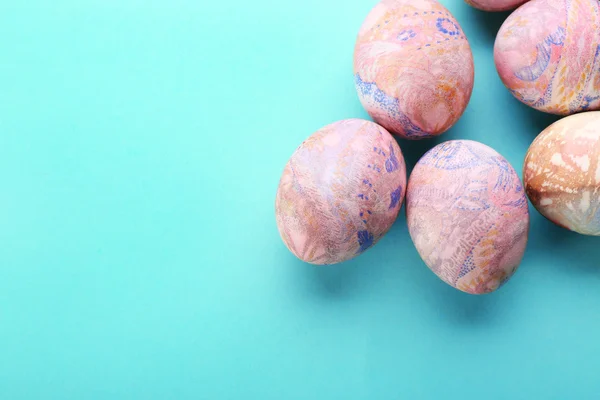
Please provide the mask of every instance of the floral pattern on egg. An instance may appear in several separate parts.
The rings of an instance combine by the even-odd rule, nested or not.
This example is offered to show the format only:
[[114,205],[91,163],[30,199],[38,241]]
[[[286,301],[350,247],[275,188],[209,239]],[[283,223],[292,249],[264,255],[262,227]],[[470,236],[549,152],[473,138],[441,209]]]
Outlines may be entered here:
[[600,109],[600,7],[597,0],[532,0],[522,6],[509,16],[499,31],[495,44],[494,55],[497,70],[502,81],[514,96],[522,102],[538,110],[559,115],[568,115],[582,111]]
[[420,159],[411,174],[408,185],[406,203],[408,229],[411,237],[422,259],[437,276],[450,285],[462,291],[473,294],[484,294],[496,290],[514,274],[523,256],[528,238],[529,220],[528,205],[520,179],[506,159],[489,147],[477,142],[465,140],[456,140],[443,143],[433,148]]
[[526,191],[532,203],[541,214],[558,225],[582,234],[600,236],[600,112],[589,112],[566,117],[551,125],[538,136],[527,151],[524,167],[524,180]]
[[404,199],[406,184],[406,168],[401,150],[394,138],[384,128],[370,121],[351,119],[337,122],[320,129],[306,140],[294,153],[285,167],[276,196],[276,220],[281,237],[290,251],[302,260],[314,264],[334,264],[356,257],[375,244],[389,230],[396,219]]
[[438,135],[446,131],[458,121],[467,106],[473,89],[474,75],[473,59],[470,46],[460,25],[447,9],[435,0],[382,0],[368,15],[359,32],[355,48],[354,59],[355,84],[361,103],[375,121],[391,132],[410,139],[420,139]]

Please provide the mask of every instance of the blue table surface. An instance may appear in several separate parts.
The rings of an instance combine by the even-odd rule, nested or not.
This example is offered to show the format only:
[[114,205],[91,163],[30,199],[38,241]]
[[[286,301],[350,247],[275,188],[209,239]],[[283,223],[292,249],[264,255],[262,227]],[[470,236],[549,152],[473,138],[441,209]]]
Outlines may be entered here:
[[[600,241],[558,229],[533,210],[529,245],[523,263],[514,278],[498,292],[482,297],[466,295],[442,283],[421,261],[409,237],[403,211],[389,234],[363,256],[339,266],[316,268],[296,260],[281,242],[274,219],[274,197],[282,169],[295,148],[316,129],[341,118],[369,118],[357,100],[352,77],[352,56],[356,32],[376,0],[243,1],[239,0],[5,0],[0,6],[1,101],[0,122],[0,241],[0,399],[145,399],[597,399],[600,394],[600,317]],[[458,0],[442,0],[462,25],[472,46],[476,68],[475,90],[465,115],[452,130],[435,140],[400,143],[411,167],[426,150],[444,140],[462,138],[478,140],[500,151],[519,172],[531,140],[556,118],[528,109],[509,95],[496,74],[493,61],[494,36],[507,15],[478,12]]]

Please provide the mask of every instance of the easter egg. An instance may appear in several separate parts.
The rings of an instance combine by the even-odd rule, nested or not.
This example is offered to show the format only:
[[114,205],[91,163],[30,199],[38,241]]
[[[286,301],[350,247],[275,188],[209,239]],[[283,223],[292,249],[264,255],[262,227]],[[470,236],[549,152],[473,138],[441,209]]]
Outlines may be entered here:
[[527,105],[544,112],[560,115],[567,115],[582,111],[600,109],[600,19],[599,4],[597,0],[532,0],[522,6],[510,15],[501,28],[495,41],[494,56],[498,73],[504,84],[517,99]]
[[362,105],[375,121],[391,132],[410,139],[419,139],[440,135],[454,125],[464,112],[472,93],[474,78],[474,68],[471,48],[460,25],[445,7],[433,0],[382,0],[369,14],[360,29],[355,47],[354,60],[355,85]]
[[545,129],[534,141],[527,152],[524,167],[524,182],[527,195],[537,210],[548,219],[563,227],[582,234],[600,236],[600,112],[595,111],[573,115],[562,119]]
[[465,2],[475,8],[485,11],[493,11],[491,12],[512,10],[525,3],[528,0],[465,0]]
[[400,147],[388,131],[373,122],[356,119],[350,119],[334,123],[319,130],[302,143],[289,160],[281,178],[276,197],[276,221],[281,236],[288,249],[301,260],[314,264],[335,264],[359,255],[372,246],[389,230],[396,219],[404,199],[406,184],[406,171],[404,159]]
[[418,161],[409,179],[406,199],[407,221],[410,235],[419,254],[426,264],[437,276],[450,285],[462,291],[473,294],[482,294],[494,291],[510,278],[516,270],[524,254],[528,237],[529,217],[527,200],[518,175],[505,158],[489,147],[477,142],[465,140],[456,140],[443,143],[433,148]]

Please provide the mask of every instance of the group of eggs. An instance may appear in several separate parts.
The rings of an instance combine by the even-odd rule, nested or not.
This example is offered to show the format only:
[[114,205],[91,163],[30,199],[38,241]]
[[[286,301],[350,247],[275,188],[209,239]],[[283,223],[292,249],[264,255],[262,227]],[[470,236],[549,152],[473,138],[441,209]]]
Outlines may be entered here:
[[503,24],[496,39],[494,55],[500,79],[516,98],[537,110],[566,116],[538,135],[526,155],[522,182],[506,159],[483,143],[466,140],[447,141],[434,147],[418,161],[407,182],[403,153],[390,132],[403,138],[420,139],[440,135],[456,123],[467,106],[473,89],[474,69],[471,48],[457,20],[436,0],[382,0],[369,14],[359,32],[354,54],[354,79],[360,101],[375,122],[356,119],[343,120],[324,127],[306,139],[287,162],[276,195],[276,221],[284,243],[299,259],[314,264],[333,264],[349,260],[371,247],[391,228],[406,198],[407,225],[416,249],[427,266],[446,283],[469,294],[492,293],[511,277],[522,259],[527,244],[529,221],[527,195],[538,211],[557,224],[583,234],[600,235],[600,113],[589,110],[600,110],[600,3],[596,0],[467,0],[472,6],[492,12],[518,7]]

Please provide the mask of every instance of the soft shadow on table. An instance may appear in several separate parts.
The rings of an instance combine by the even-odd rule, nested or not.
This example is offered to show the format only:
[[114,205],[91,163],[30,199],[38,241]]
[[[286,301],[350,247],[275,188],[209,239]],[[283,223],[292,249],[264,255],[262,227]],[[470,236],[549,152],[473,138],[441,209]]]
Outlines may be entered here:
[[309,280],[310,291],[322,298],[331,299],[349,297],[354,296],[361,292],[361,281],[368,278],[369,273],[362,267],[356,259],[337,265],[315,266],[304,264],[297,266],[302,270],[298,272],[305,276],[303,277]]
[[499,309],[503,308],[508,310],[511,306],[513,300],[507,296],[502,296],[502,292],[498,292],[485,295],[472,295],[464,293],[448,286],[445,290],[438,288],[438,294],[436,299],[437,305],[436,313],[439,318],[443,318],[450,324],[455,324],[464,326],[485,325],[494,321],[502,311]]
[[363,296],[369,296],[390,282],[399,279],[399,273],[398,266],[402,264],[403,255],[406,250],[410,250],[412,243],[408,234],[404,214],[404,208],[402,208],[397,220],[390,230],[379,242],[359,256],[351,260],[336,265],[314,266],[299,261],[292,261],[295,278],[304,286],[300,288],[304,294],[316,295],[318,298],[332,300],[332,299],[357,298]]
[[402,151],[405,160],[407,171],[407,179],[415,165],[418,161],[425,153],[438,144],[446,140],[444,135],[432,138],[419,140],[409,140],[396,137],[398,143]]
[[307,301],[313,301],[323,305],[345,302],[358,304],[366,299],[377,302],[383,307],[405,312],[416,307],[423,312],[422,318],[440,321],[460,329],[476,326],[484,328],[499,321],[513,308],[519,296],[513,292],[523,290],[523,287],[503,288],[498,292],[489,295],[477,296],[463,293],[449,286],[433,274],[420,258],[409,236],[403,209],[398,219],[388,234],[373,248],[357,258],[337,265],[323,266],[313,266],[297,261],[293,261],[293,276],[295,293]]
[[515,120],[522,121],[522,124],[527,125],[528,129],[527,129],[531,134],[531,140],[532,140],[550,125],[562,118],[563,117],[542,112],[528,106],[515,99],[507,89],[503,95],[506,96],[511,97],[511,110],[514,115]]
[[[558,226],[545,218],[532,207],[530,207],[531,217],[530,216],[531,226],[528,247],[527,251],[551,257],[553,262],[551,264],[559,267],[564,274],[579,274],[594,275],[600,278],[600,246],[597,237],[581,235]],[[547,265],[543,263],[536,263],[537,268],[547,268]]]

